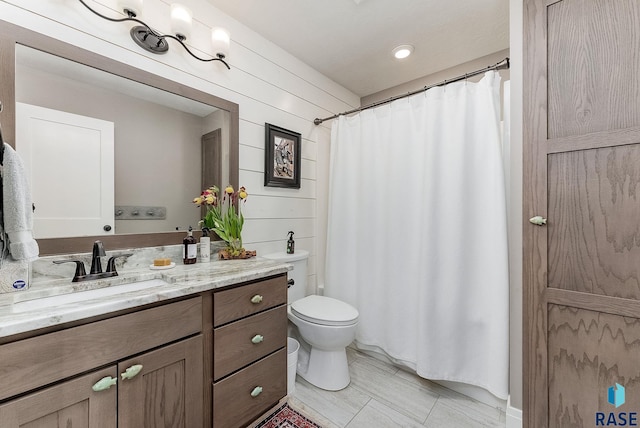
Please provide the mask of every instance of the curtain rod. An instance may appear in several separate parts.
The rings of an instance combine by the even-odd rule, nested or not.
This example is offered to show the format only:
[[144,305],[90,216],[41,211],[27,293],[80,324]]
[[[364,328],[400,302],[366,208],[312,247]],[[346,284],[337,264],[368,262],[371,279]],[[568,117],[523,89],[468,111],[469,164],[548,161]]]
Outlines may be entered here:
[[427,86],[421,89],[410,92],[406,94],[396,96],[383,100],[375,102],[371,104],[338,114],[322,119],[318,118],[314,119],[314,124],[318,125],[328,120],[334,119],[340,116],[354,113],[389,103],[393,101],[414,95],[435,87],[442,86],[459,81],[493,70],[510,69],[510,61],[508,57],[503,60],[493,65],[450,79],[446,79],[441,82]]

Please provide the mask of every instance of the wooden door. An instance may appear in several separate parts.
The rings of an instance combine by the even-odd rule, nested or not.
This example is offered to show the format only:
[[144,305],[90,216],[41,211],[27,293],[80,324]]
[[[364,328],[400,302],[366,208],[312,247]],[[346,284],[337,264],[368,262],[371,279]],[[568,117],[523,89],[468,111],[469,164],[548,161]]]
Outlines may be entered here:
[[0,425],[4,428],[65,428],[69,427],[104,428],[117,428],[117,387],[113,386],[106,390],[96,392],[92,390],[92,386],[106,376],[116,377],[116,366],[113,367],[89,374],[73,380],[67,381],[33,394],[0,405]]
[[222,178],[222,130],[219,128],[206,134],[201,137],[202,169],[202,190],[215,185],[222,189],[229,183],[223,183]]
[[[611,425],[611,413],[621,425],[620,414],[640,411],[640,2],[636,0],[524,0],[524,11],[524,229],[524,423],[526,427],[587,427]],[[537,226],[526,221],[535,215],[547,218],[547,225]],[[609,390],[618,400],[610,401]],[[621,404],[622,386],[626,400]]]
[[114,220],[114,123],[98,119],[22,103],[16,103],[16,150],[23,160],[31,186],[33,200],[35,205],[33,230],[36,239],[76,236],[112,235],[115,231]]
[[182,428],[203,427],[203,395],[204,391],[203,366],[203,335],[199,335],[122,362],[118,366],[119,373],[125,373],[128,368],[137,365],[142,365],[141,372],[131,379],[123,379],[121,375],[118,384],[118,428],[152,428],[161,427]]

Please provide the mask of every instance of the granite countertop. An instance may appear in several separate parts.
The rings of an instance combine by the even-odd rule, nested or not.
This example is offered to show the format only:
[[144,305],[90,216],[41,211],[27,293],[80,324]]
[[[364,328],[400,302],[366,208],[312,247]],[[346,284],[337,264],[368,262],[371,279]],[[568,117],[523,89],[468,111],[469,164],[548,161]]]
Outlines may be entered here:
[[[286,272],[291,269],[291,265],[258,257],[246,260],[212,261],[208,263],[198,263],[191,265],[178,265],[174,268],[164,270],[138,269],[119,272],[119,276],[107,279],[75,283],[71,283],[71,278],[39,282],[37,287],[33,287],[28,290],[15,293],[0,294],[0,338],[126,309],[194,294],[247,281],[259,279]],[[110,296],[86,300],[49,307],[30,309],[28,301],[42,298],[161,278],[166,284],[136,291],[120,293]]]

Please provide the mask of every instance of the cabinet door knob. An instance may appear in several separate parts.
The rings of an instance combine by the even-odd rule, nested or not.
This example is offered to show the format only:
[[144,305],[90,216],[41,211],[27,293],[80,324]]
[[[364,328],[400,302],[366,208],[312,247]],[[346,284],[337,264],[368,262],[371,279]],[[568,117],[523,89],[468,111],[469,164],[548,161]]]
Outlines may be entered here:
[[108,389],[112,386],[116,385],[117,381],[117,378],[114,378],[110,376],[108,376],[101,379],[92,386],[92,390],[96,392],[103,391]]
[[261,386],[258,386],[254,388],[251,393],[251,396],[255,398],[256,397],[262,393],[263,389]]
[[139,374],[143,367],[142,365],[138,364],[139,365],[134,365],[129,367],[124,371],[126,372],[121,373],[122,380],[128,379],[132,379],[133,378]]
[[251,299],[251,303],[256,304],[261,303],[263,300],[263,296],[258,294],[256,295],[254,295]]
[[261,343],[264,339],[265,338],[261,335],[257,334],[251,340],[251,341],[253,344],[257,344]]
[[533,224],[540,226],[544,225],[547,223],[547,219],[542,217],[543,216],[535,216],[529,219],[529,221]]

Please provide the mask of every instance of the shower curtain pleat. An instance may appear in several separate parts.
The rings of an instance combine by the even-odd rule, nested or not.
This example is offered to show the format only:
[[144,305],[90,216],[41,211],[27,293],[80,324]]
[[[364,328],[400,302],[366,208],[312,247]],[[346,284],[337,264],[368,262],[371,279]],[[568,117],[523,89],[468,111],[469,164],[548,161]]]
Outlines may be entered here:
[[479,83],[461,82],[428,90],[424,93],[348,117],[341,116],[332,127],[327,254],[325,294],[349,302],[360,311],[360,320],[355,340],[359,346],[378,348],[427,379],[463,382],[482,387],[503,400],[508,395],[508,257],[505,191],[500,136],[500,78],[498,72],[488,72]]

